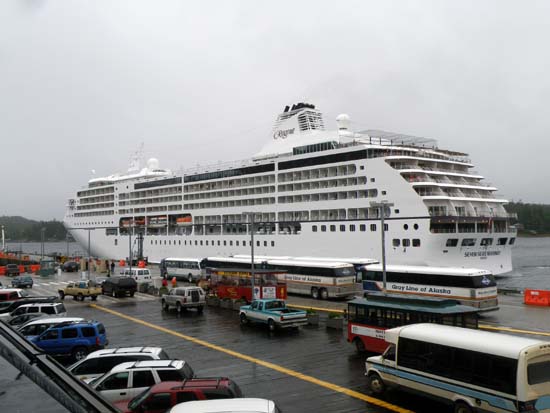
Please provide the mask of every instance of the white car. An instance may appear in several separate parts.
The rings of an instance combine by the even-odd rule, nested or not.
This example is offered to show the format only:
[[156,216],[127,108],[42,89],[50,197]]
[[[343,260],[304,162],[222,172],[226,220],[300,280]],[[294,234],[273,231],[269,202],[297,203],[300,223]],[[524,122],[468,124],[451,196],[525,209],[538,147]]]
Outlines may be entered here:
[[50,316],[54,316],[65,317],[67,314],[66,308],[64,307],[63,303],[55,302],[45,302],[41,303],[33,303],[21,305],[9,314],[4,314],[0,315],[5,317],[8,316],[13,317],[29,313],[42,313],[46,314]]
[[103,397],[113,403],[119,401],[132,399],[145,390],[153,385],[163,381],[180,381],[194,377],[194,373],[192,369],[185,361],[179,360],[153,360],[149,361],[143,361],[123,363],[111,369],[108,373],[94,380],[89,383],[92,387],[102,394]]
[[232,399],[206,400],[196,401],[192,401],[178,404],[171,409],[168,413],[239,413],[243,412],[250,413],[280,413],[280,410],[275,403],[276,402],[270,400],[257,398],[236,398]]
[[51,327],[62,323],[73,322],[77,322],[84,321],[84,319],[80,317],[49,317],[47,318],[41,318],[34,320],[28,322],[19,327],[17,331],[21,334],[27,338],[40,335],[45,331]]
[[169,358],[165,351],[161,348],[157,347],[129,347],[125,348],[113,348],[97,350],[87,355],[87,357],[68,367],[67,370],[83,381],[88,382],[106,373],[119,364],[136,361],[153,360],[168,360]]

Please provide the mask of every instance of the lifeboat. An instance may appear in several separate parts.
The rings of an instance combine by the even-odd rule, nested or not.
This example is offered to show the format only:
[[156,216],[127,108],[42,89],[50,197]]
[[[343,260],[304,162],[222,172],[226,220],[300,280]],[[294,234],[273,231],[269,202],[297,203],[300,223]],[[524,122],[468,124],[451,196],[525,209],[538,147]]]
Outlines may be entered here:
[[145,218],[143,217],[138,217],[140,218],[135,218],[135,225],[138,226],[144,226],[145,224]]
[[187,215],[189,216],[180,217],[176,218],[176,225],[180,226],[191,225],[192,223],[192,219],[191,215]]
[[167,223],[167,216],[152,216],[154,217],[149,217],[148,222],[148,226],[151,227],[165,227]]
[[122,227],[127,228],[129,228],[132,224],[133,219],[121,219],[120,223]]

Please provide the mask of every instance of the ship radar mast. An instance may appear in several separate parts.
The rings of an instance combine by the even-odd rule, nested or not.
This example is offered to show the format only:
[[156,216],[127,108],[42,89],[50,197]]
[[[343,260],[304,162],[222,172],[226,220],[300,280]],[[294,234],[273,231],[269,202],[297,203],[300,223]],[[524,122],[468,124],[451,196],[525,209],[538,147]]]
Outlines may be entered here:
[[140,171],[140,162],[143,155],[144,144],[142,141],[139,146],[137,150],[133,153],[130,159],[130,164],[128,169],[128,173],[136,173]]

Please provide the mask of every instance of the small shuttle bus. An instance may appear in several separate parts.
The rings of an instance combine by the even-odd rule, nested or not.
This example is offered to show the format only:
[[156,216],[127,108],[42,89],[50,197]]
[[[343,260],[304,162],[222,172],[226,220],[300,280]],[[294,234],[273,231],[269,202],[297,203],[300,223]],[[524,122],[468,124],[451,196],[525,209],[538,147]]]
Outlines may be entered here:
[[190,283],[197,282],[201,277],[201,259],[193,258],[166,258],[161,260],[159,265],[162,277],[169,278],[176,277],[176,279],[184,279]]
[[[440,297],[458,300],[461,304],[475,307],[482,311],[498,310],[497,286],[494,276],[490,271],[470,268],[462,268],[397,265],[386,265],[386,287],[388,292],[393,293],[419,295],[429,297]],[[358,269],[358,278],[362,278],[364,292],[382,291],[383,279],[382,264],[368,264]]]
[[433,324],[414,324],[386,330],[386,339],[390,344],[384,355],[369,357],[366,362],[366,373],[371,390],[377,394],[383,393],[387,387],[395,387],[424,395],[453,404],[455,413],[490,412],[550,412],[550,342],[497,333]]
[[357,298],[348,302],[348,317],[347,340],[355,345],[358,352],[384,353],[388,345],[385,339],[385,330],[392,328],[417,323],[433,323],[478,329],[478,309],[468,306],[461,305],[458,301],[450,299],[409,295],[391,294],[385,294],[374,292],[368,294],[363,298]]

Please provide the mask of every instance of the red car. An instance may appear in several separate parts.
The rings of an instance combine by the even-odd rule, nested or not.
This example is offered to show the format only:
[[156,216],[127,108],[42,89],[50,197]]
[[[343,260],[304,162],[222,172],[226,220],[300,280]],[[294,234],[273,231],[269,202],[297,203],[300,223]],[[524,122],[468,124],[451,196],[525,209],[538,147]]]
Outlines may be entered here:
[[199,378],[195,379],[188,379],[181,382],[161,382],[151,387],[131,400],[123,401],[115,403],[115,406],[123,412],[132,413],[163,413],[177,404],[188,401],[233,398],[238,398],[243,397],[242,392],[235,382],[227,378]]

